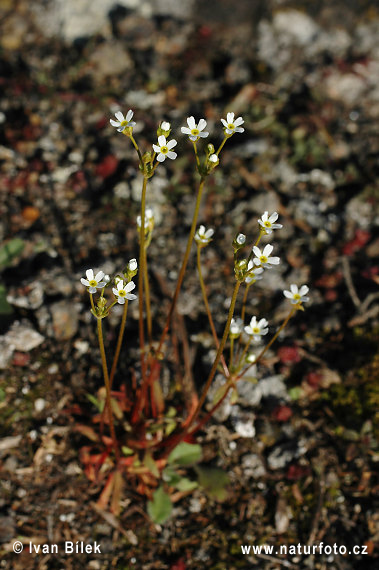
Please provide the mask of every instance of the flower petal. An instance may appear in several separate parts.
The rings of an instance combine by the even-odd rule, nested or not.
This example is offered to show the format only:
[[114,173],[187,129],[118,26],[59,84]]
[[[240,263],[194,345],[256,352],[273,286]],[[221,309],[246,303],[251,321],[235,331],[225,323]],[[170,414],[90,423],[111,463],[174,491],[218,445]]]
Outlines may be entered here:
[[304,285],[300,287],[299,292],[300,296],[303,296],[307,294],[309,290],[309,287],[306,285]]
[[119,111],[115,113],[116,118],[121,122],[124,121],[124,116],[122,112],[120,111]]
[[161,153],[157,156],[157,161],[159,162],[163,162],[165,161],[166,155],[165,155]]
[[242,117],[238,117],[235,121],[234,119],[234,124],[236,127],[239,126],[244,123],[244,119],[243,121]]
[[199,131],[201,131],[206,127],[207,123],[207,121],[206,120],[202,118],[199,122],[197,127]]
[[120,122],[119,121],[115,121],[112,119],[110,119],[110,121],[111,125],[115,127],[119,127],[120,126]]
[[159,147],[166,146],[166,137],[164,135],[160,135],[158,138],[158,144],[161,146]]
[[134,113],[133,112],[131,109],[129,109],[126,116],[126,121],[129,122],[130,122],[132,118]]
[[234,114],[233,112],[229,112],[228,114],[227,112],[227,123],[234,123]]
[[189,127],[191,130],[197,127],[196,126],[195,120],[193,116],[191,116],[187,118],[187,123]]
[[177,155],[178,154],[172,151],[169,151],[167,154],[168,158],[170,158],[172,160],[176,159]]
[[181,132],[184,134],[190,135],[191,134],[191,130],[187,127],[181,127]]
[[93,270],[92,269],[88,269],[87,271],[86,269],[86,276],[89,281],[92,280],[93,280],[94,276]]
[[166,143],[168,144],[166,145],[168,149],[171,149],[177,145],[177,141],[174,139],[173,139]]
[[82,278],[80,280],[83,285],[87,287],[89,287],[89,283],[86,279]]

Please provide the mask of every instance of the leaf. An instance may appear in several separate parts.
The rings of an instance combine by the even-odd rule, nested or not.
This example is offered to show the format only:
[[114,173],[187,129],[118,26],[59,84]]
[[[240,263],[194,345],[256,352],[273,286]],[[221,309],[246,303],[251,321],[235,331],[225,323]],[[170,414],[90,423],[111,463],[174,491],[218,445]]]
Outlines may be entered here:
[[105,402],[103,401],[99,401],[96,397],[91,394],[87,393],[86,396],[91,403],[100,411],[98,412],[102,412]]
[[134,450],[126,446],[122,446],[121,449],[122,453],[126,456],[133,455],[134,451]]
[[166,467],[162,473],[162,477],[164,481],[168,483],[168,485],[172,486],[176,486],[176,484],[180,481],[181,477],[175,470],[169,467]]
[[143,462],[143,463],[146,467],[152,474],[153,475],[158,478],[159,476],[159,470],[156,464],[156,463],[150,453],[146,452]]
[[214,405],[218,404],[223,397],[224,397],[225,393],[229,388],[229,384],[225,384],[221,386],[216,390],[216,391],[213,398],[212,403]]
[[191,491],[198,487],[198,483],[189,479],[185,477],[181,477],[179,481],[177,482],[175,486],[178,490],[182,492],[186,492]]
[[202,454],[202,447],[198,444],[190,444],[186,442],[180,442],[174,449],[167,458],[167,462],[170,464],[185,465],[190,465],[197,462],[201,460]]
[[209,497],[216,499],[220,501],[224,501],[227,497],[227,492],[226,487],[229,483],[229,478],[227,474],[222,470],[217,468],[213,468],[200,466],[196,466],[195,469],[198,475],[199,485],[203,487]]
[[3,245],[0,249],[0,267],[6,267],[10,265],[16,257],[18,257],[22,252],[25,246],[25,242],[20,238],[14,238]]
[[120,512],[120,503],[122,494],[123,480],[122,475],[120,471],[116,471],[114,475],[113,492],[111,501],[110,510],[117,516]]
[[12,307],[9,304],[6,298],[7,292],[6,294],[6,289],[4,285],[0,284],[0,314],[5,315],[11,314],[13,311]]
[[161,524],[165,522],[170,516],[172,511],[172,504],[169,496],[164,490],[161,485],[153,494],[153,499],[147,503],[147,511],[149,515],[153,522],[157,524]]

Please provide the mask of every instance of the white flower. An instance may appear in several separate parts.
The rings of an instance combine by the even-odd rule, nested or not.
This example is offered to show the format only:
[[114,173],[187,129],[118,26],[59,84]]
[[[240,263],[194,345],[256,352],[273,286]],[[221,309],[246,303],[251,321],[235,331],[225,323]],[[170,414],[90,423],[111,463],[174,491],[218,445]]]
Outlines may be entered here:
[[242,133],[244,132],[244,128],[240,127],[244,122],[244,121],[241,116],[236,119],[234,119],[234,113],[227,113],[227,119],[221,119],[222,124],[223,123],[226,134],[231,135],[235,133],[236,132]]
[[243,322],[241,318],[237,318],[237,319],[232,318],[229,331],[230,336],[235,339],[239,337],[243,330]]
[[197,243],[204,244],[208,244],[211,240],[212,237],[214,233],[214,229],[210,229],[206,230],[204,225],[200,225],[194,237]]
[[138,264],[137,265],[137,260],[134,258],[130,260],[128,264],[128,268],[130,271],[134,271],[137,270]]
[[117,288],[113,288],[112,290],[114,294],[117,298],[117,302],[120,304],[125,304],[125,299],[132,300],[136,299],[138,297],[135,295],[130,293],[135,287],[135,283],[131,281],[125,285],[122,279],[120,279],[117,284]]
[[117,127],[118,132],[123,132],[126,128],[130,127],[133,127],[137,124],[131,120],[134,114],[132,110],[129,110],[126,115],[126,117],[124,117],[123,113],[119,111],[115,113],[115,117],[119,120],[115,121],[113,119],[109,119],[112,126]]
[[81,278],[81,283],[86,286],[91,294],[95,293],[98,288],[100,289],[106,286],[106,285],[109,280],[108,276],[104,276],[104,271],[99,271],[94,277],[94,273],[93,269],[86,270],[86,275],[87,279]]
[[181,127],[181,133],[189,135],[189,139],[194,142],[198,141],[200,137],[201,138],[206,138],[209,134],[208,132],[204,131],[205,127],[206,127],[207,123],[204,119],[200,119],[199,123],[196,126],[195,120],[193,116],[187,118],[188,127]]
[[278,219],[278,215],[277,212],[275,212],[269,216],[267,211],[265,211],[261,218],[261,219],[258,220],[259,225],[264,229],[266,234],[271,234],[273,229],[279,229],[283,227],[282,224],[278,224],[274,223]]
[[170,141],[166,141],[166,137],[163,135],[158,136],[158,145],[153,144],[153,148],[156,153],[159,153],[157,157],[158,162],[163,162],[167,157],[173,160],[177,157],[177,153],[173,152],[171,149],[177,145],[177,141],[173,139]]
[[264,268],[271,268],[272,265],[277,265],[281,262],[279,257],[269,257],[274,247],[270,244],[267,244],[262,251],[256,246],[253,247],[253,251],[256,256],[253,261],[257,266],[261,266]]
[[166,121],[163,121],[160,126],[160,127],[162,130],[163,131],[169,131],[171,127],[170,123]]
[[[154,220],[154,214],[152,208],[146,208],[145,211],[145,229],[151,227]],[[141,226],[141,217],[139,214],[136,219],[136,222],[139,229]]]
[[299,287],[295,284],[291,284],[290,287],[290,291],[286,290],[283,291],[284,296],[289,299],[290,299],[292,304],[297,304],[309,301],[309,297],[306,296],[309,290],[308,286],[304,285],[300,287],[300,289],[297,288]]
[[211,154],[208,159],[211,163],[213,163],[217,164],[219,162],[219,158],[218,158],[217,154],[213,153],[215,154]]
[[245,283],[253,283],[257,280],[263,279],[261,275],[264,271],[262,267],[259,267],[253,268],[253,262],[249,261],[247,269],[248,274],[246,278],[245,279]]
[[254,315],[251,320],[249,325],[244,328],[245,333],[250,336],[252,336],[255,341],[261,340],[261,336],[268,334],[268,321],[263,318],[258,321]]

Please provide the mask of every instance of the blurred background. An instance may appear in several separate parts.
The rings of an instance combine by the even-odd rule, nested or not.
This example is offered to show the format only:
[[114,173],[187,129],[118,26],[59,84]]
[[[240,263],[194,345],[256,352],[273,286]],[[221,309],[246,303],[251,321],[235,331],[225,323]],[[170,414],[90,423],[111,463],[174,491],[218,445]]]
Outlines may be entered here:
[[[27,540],[56,542],[91,537],[104,545],[102,557],[83,556],[83,568],[111,567],[169,569],[280,568],[283,560],[242,556],[239,544],[334,543],[367,546],[368,556],[288,557],[289,568],[375,568],[378,562],[379,519],[378,512],[379,241],[378,136],[379,100],[379,13],[376,1],[344,1],[150,0],[0,0],[0,474],[0,549],[4,568],[41,567],[41,558],[11,553],[12,541],[19,534]],[[81,278],[89,266],[113,274],[139,253],[135,227],[141,189],[135,152],[129,141],[108,124],[116,111],[134,110],[135,137],[143,151],[152,148],[160,121],[170,121],[179,157],[160,166],[149,183],[148,204],[154,211],[156,226],[149,254],[156,333],[161,331],[163,310],[174,287],[192,216],[197,181],[192,148],[179,129],[190,115],[207,118],[210,142],[219,145],[223,136],[221,120],[229,110],[244,118],[245,133],[234,135],[226,144],[220,165],[209,179],[198,222],[215,228],[214,242],[204,252],[204,275],[218,332],[222,330],[233,285],[233,236],[240,230],[253,242],[257,233],[257,220],[265,210],[279,213],[283,229],[275,233],[275,253],[283,259],[279,269],[268,273],[249,300],[247,315],[268,318],[273,331],[288,310],[281,291],[291,283],[309,284],[311,301],[304,314],[298,314],[256,375],[259,384],[244,383],[237,405],[226,407],[203,434],[206,461],[225,470],[231,484],[224,500],[197,491],[177,504],[172,522],[160,533],[145,521],[141,500],[130,491],[120,522],[104,518],[90,504],[99,489],[89,487],[77,455],[82,442],[71,435],[77,411],[85,409],[88,391],[93,393],[102,385],[95,332]],[[209,367],[210,340],[193,259],[184,283],[176,335],[181,343],[191,342],[189,385],[198,390]],[[123,358],[118,383],[127,378],[137,353],[133,344]],[[50,555],[45,568],[79,567],[77,560]],[[136,337],[138,309],[131,303],[127,333]],[[114,341],[120,316],[115,310],[107,331],[107,342]],[[183,374],[182,364],[172,361],[173,376]]]

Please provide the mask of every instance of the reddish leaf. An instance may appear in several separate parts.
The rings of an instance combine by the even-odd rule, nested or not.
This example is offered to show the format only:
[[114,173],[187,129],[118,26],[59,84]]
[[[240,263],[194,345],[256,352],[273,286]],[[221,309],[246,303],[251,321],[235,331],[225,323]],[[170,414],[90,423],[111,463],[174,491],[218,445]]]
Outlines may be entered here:
[[186,565],[183,559],[181,558],[170,567],[170,570],[186,570]]
[[280,406],[276,407],[273,412],[273,414],[274,418],[278,421],[284,422],[288,421],[293,414],[292,410],[289,406],[283,405]]
[[309,475],[310,471],[309,467],[303,466],[296,464],[294,464],[289,466],[287,473],[287,479],[292,480],[298,480],[308,475]]
[[345,244],[343,248],[343,255],[351,255],[355,252],[362,248],[370,239],[371,235],[367,230],[357,229],[355,233],[354,238]]
[[30,355],[27,353],[19,352],[15,352],[13,356],[12,364],[15,366],[26,366],[30,361]]
[[285,347],[280,347],[278,350],[278,356],[281,362],[285,364],[290,363],[295,363],[300,361],[301,357],[299,353],[298,348],[295,346],[289,347],[291,346],[283,346]]
[[106,178],[112,175],[116,170],[118,166],[118,159],[112,155],[107,155],[99,165],[97,165],[96,170],[96,174],[102,178]]

